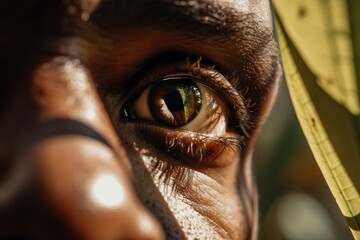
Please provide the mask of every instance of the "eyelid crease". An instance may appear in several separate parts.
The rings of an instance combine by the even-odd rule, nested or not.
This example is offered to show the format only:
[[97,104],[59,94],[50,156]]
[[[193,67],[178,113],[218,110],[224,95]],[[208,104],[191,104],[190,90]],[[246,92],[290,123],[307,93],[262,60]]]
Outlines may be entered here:
[[[114,95],[122,95],[127,100],[132,93],[127,94],[128,90],[135,89],[142,89],[147,87],[155,82],[167,77],[176,76],[176,74],[191,74],[195,77],[201,78],[202,77],[209,78],[210,76],[201,72],[201,68],[211,69],[214,71],[218,71],[218,74],[227,80],[227,82],[234,83],[233,88],[237,90],[238,82],[232,80],[236,75],[234,71],[229,74],[216,64],[209,60],[205,60],[203,57],[190,55],[184,53],[172,52],[166,52],[150,58],[146,60],[146,62],[133,73],[132,81],[128,80],[128,86],[123,86],[119,88],[117,84],[112,84],[103,89],[109,94]],[[214,73],[211,78],[218,77]]]

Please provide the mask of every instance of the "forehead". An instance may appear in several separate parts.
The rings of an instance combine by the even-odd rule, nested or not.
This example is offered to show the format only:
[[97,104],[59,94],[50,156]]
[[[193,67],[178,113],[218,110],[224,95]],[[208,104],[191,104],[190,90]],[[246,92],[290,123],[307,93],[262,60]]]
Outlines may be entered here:
[[[126,25],[140,24],[138,26],[148,24],[147,20],[152,21],[159,17],[160,21],[166,19],[165,22],[169,19],[173,20],[169,23],[173,25],[188,18],[195,18],[200,15],[204,15],[206,20],[209,16],[217,19],[220,24],[226,20],[230,22],[239,22],[238,19],[242,16],[250,13],[253,19],[259,22],[263,25],[271,28],[272,24],[270,6],[269,0],[58,0],[54,1],[34,0],[28,0],[18,4],[19,1],[0,1],[0,17],[3,21],[2,28],[11,25],[20,25],[14,29],[10,26],[10,32],[28,30],[29,26],[22,30],[18,28],[24,25],[29,25],[33,23],[37,25],[45,24],[45,28],[40,31],[48,31],[49,25],[53,29],[62,26],[65,21],[59,19],[70,17],[87,21],[93,15],[99,15],[103,19],[108,19],[104,23],[110,26],[115,25],[111,22],[122,22]],[[142,20],[143,15],[148,16]],[[226,17],[222,20],[221,15]]]
[[[271,21],[271,17],[270,6],[269,0],[178,0],[174,1],[164,0],[156,0],[154,1],[147,1],[156,4],[163,2],[173,3],[173,5],[184,6],[190,9],[201,9],[206,10],[206,6],[225,6],[229,8],[235,9],[240,12],[251,12],[255,14],[264,21]],[[93,12],[102,4],[106,2],[115,2],[114,0],[80,0],[76,1],[66,0],[63,2],[66,4],[73,4],[83,11],[89,14]],[[118,1],[117,2],[122,2],[121,5],[127,5],[128,0]],[[141,3],[142,2],[148,2],[143,0],[133,0],[133,2]]]
[[[267,0],[177,0],[173,2],[175,3],[186,2],[191,4],[189,5],[193,5],[205,3],[216,3],[214,2],[225,4],[231,4],[237,7],[242,8],[247,8],[250,6],[261,6],[265,7],[269,6],[269,1]],[[79,0],[74,2],[80,5],[89,9],[95,9],[101,2],[105,2],[102,0]],[[69,0],[65,0],[64,3],[70,3],[73,1]],[[126,3],[127,0],[122,1]],[[112,1],[114,1],[115,0],[109,0]],[[104,1],[110,1],[107,0]]]

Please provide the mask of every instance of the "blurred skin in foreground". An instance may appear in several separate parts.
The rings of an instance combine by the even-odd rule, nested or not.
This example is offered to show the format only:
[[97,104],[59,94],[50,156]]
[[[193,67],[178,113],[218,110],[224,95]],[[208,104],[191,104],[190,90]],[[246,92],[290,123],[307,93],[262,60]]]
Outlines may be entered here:
[[252,167],[252,153],[256,136],[272,104],[280,75],[278,52],[274,38],[269,2],[265,0],[131,0],[61,0],[57,1],[35,0],[6,0],[0,2],[0,53],[1,83],[0,92],[0,239],[244,239],[255,239],[257,231],[257,198]]

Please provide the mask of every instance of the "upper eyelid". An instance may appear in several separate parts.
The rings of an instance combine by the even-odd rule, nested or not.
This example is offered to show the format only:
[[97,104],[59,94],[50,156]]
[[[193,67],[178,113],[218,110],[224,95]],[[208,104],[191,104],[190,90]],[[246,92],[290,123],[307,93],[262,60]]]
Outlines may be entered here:
[[[120,95],[126,99],[129,94],[125,94],[126,90],[135,89],[143,89],[150,85],[154,82],[171,75],[173,77],[177,73],[186,75],[187,74],[193,74],[193,77],[199,77],[200,81],[202,76],[204,78],[216,77],[214,73],[213,76],[211,76],[200,71],[193,71],[196,69],[196,65],[198,65],[198,69],[203,68],[213,69],[215,71],[212,72],[223,76],[230,84],[225,84],[230,88],[236,89],[237,86],[231,86],[233,85],[230,79],[234,79],[233,74],[228,74],[231,72],[218,67],[220,65],[210,62],[212,61],[202,59],[202,57],[184,57],[184,55],[176,53],[167,53],[153,58],[147,61],[148,63],[141,67],[127,82],[132,82],[127,86],[123,87],[120,89],[115,85],[107,88],[107,93],[114,95]],[[163,61],[171,61],[164,64],[159,62]],[[173,57],[167,58],[172,55],[174,55]],[[147,78],[151,78],[150,82]]]

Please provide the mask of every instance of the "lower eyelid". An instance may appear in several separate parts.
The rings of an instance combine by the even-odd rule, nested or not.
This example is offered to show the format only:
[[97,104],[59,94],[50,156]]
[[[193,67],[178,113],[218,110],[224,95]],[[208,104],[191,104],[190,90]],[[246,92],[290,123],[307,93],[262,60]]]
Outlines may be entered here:
[[223,137],[213,137],[205,134],[193,133],[189,131],[177,131],[165,129],[148,123],[126,123],[126,128],[132,128],[136,136],[144,141],[146,145],[151,145],[151,147],[155,148],[178,161],[178,164],[186,166],[190,168],[213,168],[222,167],[232,163],[235,159],[231,157],[222,158],[221,156],[228,156],[229,153],[233,154],[238,152],[242,144],[241,139],[235,136]]

